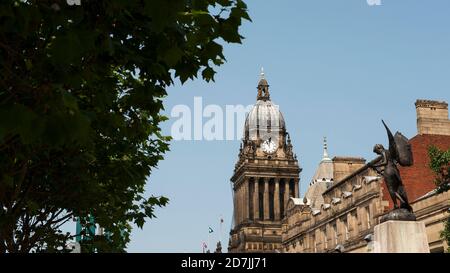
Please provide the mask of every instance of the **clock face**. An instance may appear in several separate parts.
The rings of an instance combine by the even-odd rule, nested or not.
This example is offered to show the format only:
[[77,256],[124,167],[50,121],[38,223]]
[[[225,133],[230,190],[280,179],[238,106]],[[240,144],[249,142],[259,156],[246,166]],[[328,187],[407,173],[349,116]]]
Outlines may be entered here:
[[262,150],[266,153],[270,154],[274,153],[277,149],[277,144],[271,139],[273,138],[269,138],[263,142],[262,146]]

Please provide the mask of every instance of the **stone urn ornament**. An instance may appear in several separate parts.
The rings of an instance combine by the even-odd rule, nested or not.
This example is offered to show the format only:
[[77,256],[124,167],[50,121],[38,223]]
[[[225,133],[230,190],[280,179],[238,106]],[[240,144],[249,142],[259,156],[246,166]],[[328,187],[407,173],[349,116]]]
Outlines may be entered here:
[[411,145],[408,139],[399,132],[398,131],[394,136],[383,120],[382,122],[387,132],[389,143],[389,149],[385,149],[382,144],[376,144],[374,147],[373,152],[379,155],[382,158],[376,163],[368,165],[382,176],[394,205],[394,209],[382,217],[381,216],[380,223],[382,223],[390,220],[405,221],[416,221],[416,218],[410,205],[407,196],[397,165],[408,167],[413,165],[413,155]]

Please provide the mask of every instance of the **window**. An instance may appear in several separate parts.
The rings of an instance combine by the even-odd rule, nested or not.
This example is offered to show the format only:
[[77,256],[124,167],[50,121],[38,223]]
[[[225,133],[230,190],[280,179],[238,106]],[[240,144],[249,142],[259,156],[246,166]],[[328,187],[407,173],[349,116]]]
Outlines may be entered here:
[[351,213],[352,223],[353,228],[355,237],[358,233],[358,217],[357,210],[355,210],[355,211]]
[[328,248],[328,240],[326,230],[326,228],[323,228],[322,233],[322,235],[324,243],[324,250]]
[[345,240],[348,240],[349,238],[349,228],[347,219],[346,217],[342,219],[342,221],[344,228],[344,235]]
[[314,234],[312,237],[312,240],[314,248],[314,253],[317,253],[317,247],[316,238]]
[[368,205],[366,208],[365,206],[366,218],[367,224],[367,228],[371,228],[371,223],[370,210]]
[[336,222],[334,222],[332,226],[333,234],[333,241],[334,239],[333,244],[336,245],[337,245],[338,241],[338,237],[337,228]]

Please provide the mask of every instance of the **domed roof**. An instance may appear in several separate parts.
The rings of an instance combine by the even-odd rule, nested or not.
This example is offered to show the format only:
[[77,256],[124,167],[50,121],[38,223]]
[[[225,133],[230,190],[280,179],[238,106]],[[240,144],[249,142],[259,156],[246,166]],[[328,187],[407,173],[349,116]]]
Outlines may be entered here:
[[328,188],[332,186],[334,179],[333,180],[334,171],[333,162],[330,158],[328,154],[328,147],[326,137],[324,137],[323,150],[323,156],[321,161],[311,181],[308,189],[305,194],[305,198],[309,200],[311,207],[317,209],[324,203],[324,199],[322,195]]
[[278,106],[273,104],[270,100],[258,100],[251,110],[247,116],[245,123],[245,137],[251,140],[265,139],[264,135],[276,136],[280,133],[284,134],[286,131],[286,127],[284,118]]
[[265,77],[263,69],[261,71],[260,80],[257,87],[258,90],[257,101],[247,116],[245,123],[245,129],[244,138],[251,140],[265,140],[270,137],[277,138],[281,135],[283,136],[286,132],[286,127],[284,118],[278,106],[272,103],[270,99],[269,89],[269,85]]

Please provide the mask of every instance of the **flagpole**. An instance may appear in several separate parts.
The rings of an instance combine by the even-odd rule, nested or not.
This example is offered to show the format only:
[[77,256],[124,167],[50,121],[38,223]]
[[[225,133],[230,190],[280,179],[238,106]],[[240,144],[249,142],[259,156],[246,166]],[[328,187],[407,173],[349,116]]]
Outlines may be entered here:
[[211,245],[211,234],[208,229],[208,246],[210,249]]
[[220,222],[219,235],[219,240],[222,246],[222,230],[223,218],[221,214],[220,218]]

